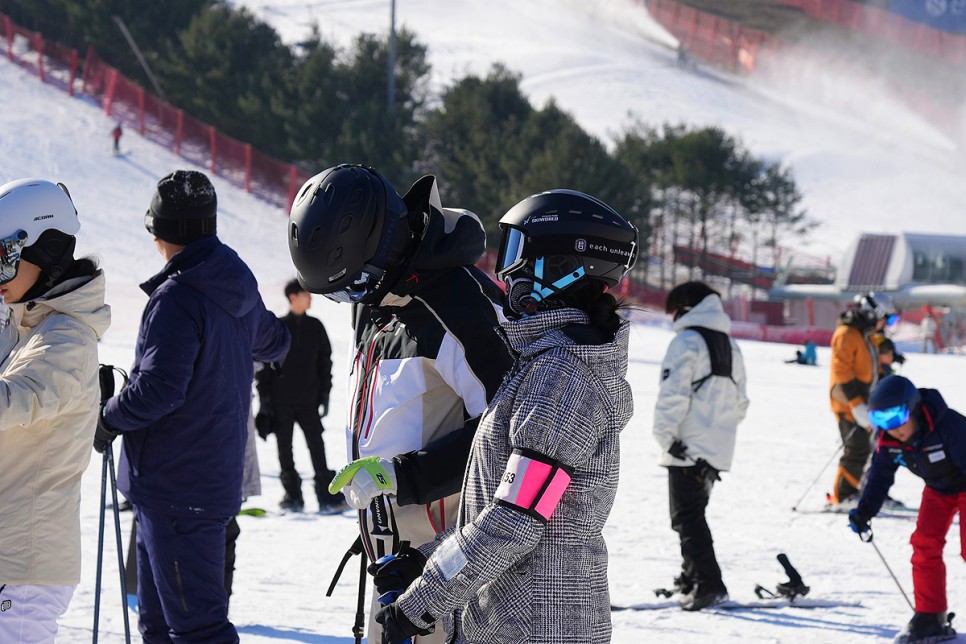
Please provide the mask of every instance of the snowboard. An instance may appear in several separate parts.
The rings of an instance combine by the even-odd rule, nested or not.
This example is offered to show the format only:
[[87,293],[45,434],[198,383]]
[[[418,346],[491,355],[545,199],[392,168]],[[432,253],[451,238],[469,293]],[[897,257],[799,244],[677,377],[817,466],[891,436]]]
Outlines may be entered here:
[[[783,597],[771,599],[757,599],[745,601],[739,601],[731,600],[715,606],[705,608],[700,612],[796,608],[796,609],[813,609],[847,607],[862,607],[861,602],[815,599],[817,598],[797,598],[793,602]],[[671,600],[628,605],[611,605],[611,612],[630,611],[645,611],[671,609],[681,610],[679,602]]]

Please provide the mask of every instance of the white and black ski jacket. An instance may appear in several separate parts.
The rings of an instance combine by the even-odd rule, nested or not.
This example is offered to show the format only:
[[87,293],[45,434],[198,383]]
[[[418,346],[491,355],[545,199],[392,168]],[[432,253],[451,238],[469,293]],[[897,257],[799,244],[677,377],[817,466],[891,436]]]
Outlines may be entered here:
[[395,498],[380,497],[366,510],[360,511],[360,525],[365,547],[372,560],[397,551],[400,539],[418,546],[455,522],[461,481],[476,424],[511,363],[508,350],[499,331],[501,290],[481,271],[473,266],[485,248],[485,234],[478,218],[468,211],[434,208],[424,215],[420,242],[402,279],[377,307],[357,304],[353,313],[356,351],[351,366],[347,434],[350,461],[373,455],[394,459],[400,492]]
[[[410,620],[421,627],[435,620],[444,620],[454,642],[609,643],[611,630],[606,547],[602,532],[617,492],[620,462],[619,435],[633,414],[632,394],[626,379],[629,326],[625,321],[614,338],[598,337],[594,344],[583,341],[589,320],[584,312],[568,307],[505,323],[504,329],[518,360],[480,422],[466,472],[457,528],[422,551],[435,550],[422,575],[399,599],[399,605]],[[529,508],[508,501],[503,486],[526,488],[534,467],[552,472]],[[544,492],[554,488],[559,469],[570,482],[550,504],[543,506]],[[532,458],[526,470],[516,464]]]

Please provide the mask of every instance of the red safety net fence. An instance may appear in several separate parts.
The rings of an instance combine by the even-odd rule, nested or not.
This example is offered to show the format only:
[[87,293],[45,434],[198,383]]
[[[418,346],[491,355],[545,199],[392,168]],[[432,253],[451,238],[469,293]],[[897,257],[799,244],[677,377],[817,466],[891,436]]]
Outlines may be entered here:
[[293,164],[281,161],[221,132],[213,126],[193,117],[150,93],[99,58],[91,47],[85,55],[81,73],[77,51],[44,38],[42,34],[22,28],[5,15],[0,14],[3,27],[5,54],[10,61],[32,71],[44,82],[59,88],[73,96],[77,90],[94,99],[109,116],[148,139],[237,186],[287,211],[294,199],[297,189],[309,178]]

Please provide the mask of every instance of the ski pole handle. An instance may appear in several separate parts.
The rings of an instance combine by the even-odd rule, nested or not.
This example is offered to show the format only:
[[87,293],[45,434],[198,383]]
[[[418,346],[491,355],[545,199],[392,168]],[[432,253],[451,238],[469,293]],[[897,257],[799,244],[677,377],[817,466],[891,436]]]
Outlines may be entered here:
[[[402,592],[398,590],[390,590],[378,597],[378,602],[383,606],[387,606],[394,602]],[[378,559],[375,563],[378,565],[382,565],[396,559],[396,555],[390,554]],[[411,638],[407,638],[400,643],[402,644],[413,644]]]

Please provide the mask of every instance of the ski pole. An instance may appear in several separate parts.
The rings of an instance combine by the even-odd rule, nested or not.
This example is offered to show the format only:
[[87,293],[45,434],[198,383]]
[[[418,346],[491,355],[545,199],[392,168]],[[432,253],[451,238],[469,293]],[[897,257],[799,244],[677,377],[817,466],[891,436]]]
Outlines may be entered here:
[[104,537],[107,472],[108,463],[106,450],[103,457],[102,472],[102,479],[100,499],[99,529],[98,540],[98,550],[95,587],[93,634],[92,643],[97,644],[98,638],[99,620],[100,597],[102,574],[103,549]]
[[915,612],[915,608],[898,579],[889,565],[877,545],[873,540],[873,534],[871,528],[867,532],[868,536],[867,540],[863,535],[866,533],[860,533],[860,539],[872,545],[882,562],[900,591],[905,600],[911,609]]
[[[106,504],[108,473],[110,474],[113,513],[120,580],[121,600],[125,631],[125,643],[130,644],[131,640],[128,614],[126,581],[125,577],[116,481],[112,446],[109,442],[103,453],[99,521],[98,550],[95,590],[94,620],[92,642],[96,644],[98,640],[100,599],[102,576]],[[127,373],[110,365],[100,364],[98,371],[101,399],[101,405],[114,394],[115,385],[114,378],[115,369],[121,373],[127,384]]]
[[828,460],[823,466],[816,477],[807,487],[802,495],[792,507],[793,512],[797,511],[798,506],[804,499],[815,484],[822,476],[828,467],[845,445],[851,438],[860,426],[854,425],[842,442],[836,449]]
[[127,601],[127,586],[126,582],[120,521],[116,480],[112,445],[108,444],[105,453],[110,479],[112,495],[112,503],[116,542],[120,587],[121,605],[122,609],[126,644],[131,644],[131,637]]

